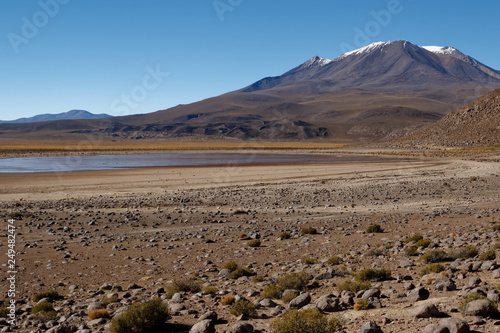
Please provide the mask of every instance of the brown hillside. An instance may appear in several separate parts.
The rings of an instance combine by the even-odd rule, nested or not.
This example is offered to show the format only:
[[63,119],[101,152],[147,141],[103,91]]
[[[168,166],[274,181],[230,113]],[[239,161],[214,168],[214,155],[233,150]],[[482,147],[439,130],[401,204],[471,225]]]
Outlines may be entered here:
[[470,103],[455,110],[433,125],[409,136],[402,141],[413,145],[434,146],[449,146],[453,147],[462,146],[483,146],[500,144],[500,88],[486,94]]

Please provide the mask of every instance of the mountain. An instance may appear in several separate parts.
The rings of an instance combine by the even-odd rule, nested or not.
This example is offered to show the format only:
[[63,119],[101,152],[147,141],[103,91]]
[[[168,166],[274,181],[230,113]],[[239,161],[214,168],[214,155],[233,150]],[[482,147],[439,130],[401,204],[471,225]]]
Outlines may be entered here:
[[473,146],[496,145],[500,145],[500,88],[481,97],[474,101],[451,112],[435,124],[431,126],[402,139],[402,143],[407,145],[422,146]]
[[325,139],[343,142],[380,139],[384,140],[398,138],[434,123],[453,110],[500,86],[500,72],[487,66],[451,47],[430,46],[422,47],[407,41],[376,42],[360,49],[346,53],[332,60],[316,56],[280,76],[264,78],[244,88],[205,100],[143,115],[110,118],[103,121],[91,120],[18,127],[0,126],[0,133],[41,133],[45,131],[51,134],[64,132],[71,135],[86,134],[96,134],[125,139],[166,138],[231,138],[257,140],[288,140]]
[[99,119],[113,117],[107,114],[93,114],[87,111],[83,110],[72,110],[67,112],[56,114],[42,114],[38,115],[28,118],[20,118],[15,120],[9,121],[0,121],[0,123],[29,123],[49,121],[62,120],[92,119]]

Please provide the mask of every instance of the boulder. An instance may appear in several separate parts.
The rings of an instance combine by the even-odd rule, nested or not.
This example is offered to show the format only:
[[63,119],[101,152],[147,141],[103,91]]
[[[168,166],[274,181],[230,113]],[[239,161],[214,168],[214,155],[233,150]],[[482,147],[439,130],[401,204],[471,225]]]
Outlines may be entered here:
[[295,308],[299,309],[308,304],[311,302],[311,297],[309,293],[304,293],[294,298],[291,302],[290,300],[289,307],[291,308]]
[[430,294],[428,290],[427,289],[423,287],[418,287],[420,288],[416,288],[410,291],[407,296],[410,301],[415,302],[428,299]]
[[480,317],[488,316],[492,311],[491,301],[487,299],[479,299],[481,300],[476,300],[469,302],[466,306],[465,311],[465,315],[468,316],[482,316]]
[[470,329],[468,323],[461,319],[457,318],[449,317],[451,318],[445,318],[439,321],[438,325],[448,328],[449,332],[452,333],[466,333],[470,332]]
[[429,324],[431,325],[427,325],[424,329],[424,333],[450,333],[449,329],[447,327],[437,324]]
[[208,319],[200,321],[199,322],[192,326],[192,327],[189,332],[190,333],[215,333],[215,326],[212,320]]
[[232,332],[235,333],[252,333],[254,332],[254,328],[251,324],[238,322],[232,326]]
[[434,304],[428,303],[423,304],[419,305],[411,311],[411,315],[414,317],[419,318],[427,318],[436,316],[440,314],[440,312]]
[[355,332],[358,333],[383,333],[382,329],[375,323],[373,322],[368,322],[359,330]]

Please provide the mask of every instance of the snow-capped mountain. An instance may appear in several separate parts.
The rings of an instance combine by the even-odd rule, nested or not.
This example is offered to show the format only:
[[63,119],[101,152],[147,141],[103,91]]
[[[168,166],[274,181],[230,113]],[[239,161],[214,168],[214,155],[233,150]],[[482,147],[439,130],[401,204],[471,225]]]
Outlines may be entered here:
[[[300,140],[310,138],[325,138],[344,141],[396,138],[435,122],[457,107],[467,103],[495,88],[500,88],[500,72],[485,65],[452,47],[430,46],[422,47],[407,41],[375,42],[354,51],[348,52],[332,60],[315,56],[280,76],[264,78],[242,89],[198,102],[148,114],[113,118],[106,122],[90,121],[64,124],[73,125],[71,133],[92,133],[125,138],[200,137],[253,139]],[[8,133],[7,125],[0,125],[0,132]],[[26,127],[16,126],[15,130],[30,131]],[[60,127],[50,125],[52,131],[61,131]]]

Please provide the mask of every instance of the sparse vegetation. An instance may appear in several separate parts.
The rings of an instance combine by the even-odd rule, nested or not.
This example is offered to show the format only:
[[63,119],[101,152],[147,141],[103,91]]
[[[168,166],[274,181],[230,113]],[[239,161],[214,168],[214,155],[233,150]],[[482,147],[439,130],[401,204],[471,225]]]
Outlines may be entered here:
[[235,302],[235,296],[231,294],[227,294],[220,302],[220,304],[223,306],[229,305]]
[[106,309],[99,309],[97,310],[93,310],[88,313],[88,316],[90,320],[101,319],[99,318],[109,319],[111,316],[108,310]]
[[495,231],[500,231],[500,224],[496,224],[492,226],[492,229]]
[[216,293],[220,290],[216,287],[211,285],[212,286],[208,286],[203,289],[203,293],[207,295],[213,295],[218,294]]
[[478,255],[478,251],[476,246],[472,245],[470,245],[463,248],[457,249],[459,250],[451,251],[448,255],[448,257],[453,260],[459,259],[463,259],[472,258]]
[[370,303],[367,299],[359,298],[354,305],[354,310],[358,311],[362,310],[366,310],[370,308]]
[[238,316],[242,315],[245,317],[252,317],[256,315],[256,308],[254,304],[250,301],[243,299],[241,299],[237,301],[231,306],[230,313],[236,316]]
[[293,236],[288,232],[282,232],[280,235],[280,239],[282,240],[289,239]]
[[464,312],[467,305],[469,303],[472,301],[476,300],[487,299],[487,297],[481,293],[470,293],[463,297],[463,298],[460,303],[459,302],[458,309],[462,312]]
[[298,273],[288,273],[281,277],[278,281],[278,285],[281,290],[291,289],[300,290],[305,290],[309,282],[312,278],[312,276],[304,272],[300,272]]
[[34,306],[31,311],[32,314],[45,317],[53,318],[57,316],[57,314],[54,308],[52,303],[47,301],[42,301]]
[[281,299],[285,304],[290,302],[291,301],[299,295],[299,292],[290,290],[289,292],[283,294],[283,297],[282,295]]
[[316,229],[313,227],[306,227],[301,230],[302,234],[317,234],[317,229]]
[[251,240],[246,244],[250,247],[260,247],[261,245],[261,241],[258,239],[255,239]]
[[366,231],[368,233],[383,233],[383,231],[382,227],[378,224],[374,224],[369,226]]
[[445,270],[445,268],[442,264],[436,263],[435,263],[425,267],[420,273],[421,276],[432,273],[439,273]]
[[407,237],[403,242],[405,244],[407,244],[413,242],[415,243],[425,238],[419,233],[416,233],[411,236]]
[[196,293],[201,291],[201,286],[197,279],[191,278],[187,278],[185,279],[178,279],[174,280],[172,284],[167,288],[167,297],[170,297],[179,292],[187,292]]
[[365,269],[359,272],[355,275],[356,280],[361,281],[383,281],[391,279],[391,270],[389,269],[383,268],[378,270],[376,269]]
[[233,279],[237,279],[244,276],[252,276],[255,274],[252,270],[252,269],[247,267],[247,268],[238,267],[238,268],[231,273],[230,277]]
[[347,290],[355,293],[360,292],[358,291],[369,289],[371,285],[370,281],[345,281],[345,282],[339,285],[337,289],[340,292]]
[[275,333],[332,333],[342,331],[342,324],[336,317],[329,320],[327,316],[323,314],[317,309],[307,309],[302,311],[294,310],[289,311],[280,318],[273,322],[272,327],[272,332]]
[[305,256],[307,257],[303,257],[301,260],[302,263],[308,265],[312,265],[317,263],[317,259],[311,256]]
[[0,318],[6,318],[8,313],[7,304],[5,303],[1,303],[0,306]]
[[232,260],[232,261],[227,262],[223,267],[225,269],[227,269],[233,272],[234,271],[238,268],[238,264],[236,262]]
[[341,257],[337,256],[334,256],[330,257],[327,261],[327,263],[330,265],[338,265],[342,263],[343,261]]
[[108,297],[102,300],[101,303],[105,306],[109,305],[109,304],[118,302],[119,300],[118,295],[116,294],[114,294],[110,297]]
[[434,263],[441,262],[449,260],[448,256],[445,251],[439,249],[437,250],[433,250],[427,251],[423,256],[422,254],[421,260],[426,263]]
[[142,304],[134,304],[124,313],[112,321],[111,332],[114,333],[141,333],[158,332],[162,330],[167,320],[170,316],[169,315],[168,307],[163,303],[161,299],[157,298]]
[[62,298],[57,291],[53,290],[49,291],[43,292],[37,294],[33,297],[33,301],[36,302],[37,302],[45,298],[49,299],[51,303],[52,302],[62,299]]
[[496,255],[495,250],[491,249],[483,253],[479,256],[479,260],[484,261],[492,260],[496,259]]
[[280,299],[282,295],[282,290],[278,285],[272,284],[264,287],[262,291],[260,293],[260,297],[265,298],[276,299]]

